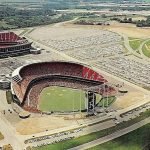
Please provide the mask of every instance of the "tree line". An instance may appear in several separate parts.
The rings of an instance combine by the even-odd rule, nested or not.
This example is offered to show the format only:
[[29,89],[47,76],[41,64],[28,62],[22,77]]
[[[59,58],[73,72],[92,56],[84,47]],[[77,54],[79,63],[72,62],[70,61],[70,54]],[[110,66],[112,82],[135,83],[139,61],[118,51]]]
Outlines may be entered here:
[[12,28],[20,28],[36,26],[41,25],[46,25],[54,23],[62,22],[64,21],[71,20],[73,17],[73,15],[64,14],[60,14],[55,11],[48,8],[42,7],[44,8],[29,10],[22,10],[9,7],[4,7],[0,8],[0,23],[5,21],[6,25],[0,25],[0,30],[6,30]]
[[126,17],[123,19],[116,17],[111,18],[111,20],[113,20],[117,21],[121,23],[129,23],[136,24],[137,27],[150,27],[150,15],[149,17],[148,15],[146,20],[141,19],[143,20],[133,20],[131,17],[129,18]]

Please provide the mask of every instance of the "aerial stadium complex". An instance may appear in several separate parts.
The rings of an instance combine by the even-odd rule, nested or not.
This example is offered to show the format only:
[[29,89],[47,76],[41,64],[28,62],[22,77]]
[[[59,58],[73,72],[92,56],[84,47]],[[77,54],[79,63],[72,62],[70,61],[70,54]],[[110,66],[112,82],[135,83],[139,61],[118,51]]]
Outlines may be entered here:
[[[64,112],[67,111],[71,112],[72,111],[83,111],[91,108],[94,109],[95,105],[100,101],[101,97],[111,96],[115,96],[116,92],[115,88],[107,85],[107,80],[101,75],[93,70],[88,66],[81,64],[72,62],[58,61],[53,61],[51,62],[45,62],[35,63],[23,66],[15,70],[12,75],[12,90],[15,97],[15,101],[22,107],[26,110],[31,112],[52,111]],[[96,87],[91,89],[90,87]],[[90,99],[91,96],[91,101]]]
[[13,32],[9,32],[5,31],[6,32],[0,32],[0,58],[3,58],[13,56],[28,54],[30,53],[31,45],[33,43],[27,42],[29,41],[25,38],[22,38],[17,35]]
[[[149,116],[150,112],[150,62],[145,57],[140,58],[140,49],[146,42],[148,49],[149,45],[149,41],[142,38],[123,35],[122,30],[127,33],[127,29],[132,29],[136,30],[135,35],[141,31],[144,38],[147,29],[132,27],[128,28],[129,24],[125,28],[125,24],[115,22],[110,19],[110,25],[106,24],[98,25],[94,23],[91,26],[78,24],[80,17],[69,21],[50,25],[30,27],[0,32],[0,150],[2,145],[5,149],[5,145],[12,146],[14,150],[42,150],[47,149],[58,150],[64,150],[68,149],[73,150],[88,149],[97,146],[99,150],[101,149],[101,144],[124,135],[150,122]],[[97,16],[95,21],[100,18],[99,13],[95,14],[92,9],[92,13],[88,18],[83,15],[83,19],[93,19],[93,13]],[[131,46],[136,45],[141,44],[138,50],[131,50]],[[61,12],[58,11],[57,17],[60,17]],[[64,14],[70,15],[65,10]],[[24,23],[30,24],[25,19]],[[107,17],[101,19],[104,20],[109,18]],[[45,21],[49,18],[48,14]],[[110,146],[112,149],[119,150]],[[34,20],[35,16],[30,19]],[[127,143],[126,142],[117,142],[119,143]],[[23,11],[22,7],[20,10]]]
[[[133,120],[143,112],[147,114],[146,110],[150,108],[149,101],[149,92],[146,90],[130,83],[122,79],[127,74],[119,70],[124,76],[117,77],[104,70],[110,68],[110,72],[119,69],[130,70],[127,68],[133,68],[125,64],[125,67],[120,64],[124,60],[123,57],[128,57],[123,54],[123,48],[120,44],[122,39],[118,34],[103,30],[79,28],[81,32],[77,32],[76,28],[58,27],[42,27],[42,28],[29,31],[29,35],[25,34],[27,39],[18,36],[16,32],[4,32],[0,34],[0,45],[1,53],[0,57],[9,57],[0,60],[0,93],[1,97],[0,102],[0,106],[1,115],[0,120],[2,123],[0,127],[4,131],[4,135],[8,140],[15,150],[25,149],[29,146],[34,149],[43,148],[43,146],[48,146],[48,149],[53,149],[53,146],[58,146],[60,141],[67,142],[71,139],[73,141],[79,138],[83,138],[83,141],[89,142],[86,136],[92,137],[92,141],[99,137],[104,130],[110,130],[115,132],[116,128],[121,127],[128,127],[128,123],[123,123],[133,118]],[[142,65],[133,70],[140,72],[149,72],[148,66],[144,71]],[[26,39],[33,41],[33,48],[31,48],[31,43]],[[7,137],[12,133],[10,137],[14,137],[14,141]],[[70,149],[72,145],[69,147],[63,147],[62,149]],[[141,80],[142,83],[147,84],[146,80]],[[119,62],[114,60],[120,56]],[[9,125],[7,123],[3,118],[8,120]],[[129,64],[133,66],[133,61]],[[146,118],[146,114],[142,115]],[[9,132],[6,136],[5,132]],[[4,129],[6,125],[7,130]],[[75,37],[72,37],[73,33]],[[56,149],[61,149],[57,147]]]

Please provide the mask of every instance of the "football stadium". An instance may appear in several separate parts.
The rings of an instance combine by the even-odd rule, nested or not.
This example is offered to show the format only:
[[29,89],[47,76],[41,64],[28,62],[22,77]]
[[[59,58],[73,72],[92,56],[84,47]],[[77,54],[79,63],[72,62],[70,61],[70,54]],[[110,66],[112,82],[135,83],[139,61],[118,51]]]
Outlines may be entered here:
[[3,58],[12,56],[23,55],[28,54],[30,53],[31,45],[33,43],[28,42],[28,40],[27,39],[23,37],[24,38],[19,37],[18,35],[13,32],[6,31],[4,32],[0,32],[0,58]]
[[35,0],[0,0],[0,101],[0,149],[27,150],[99,150],[107,149],[116,150],[147,150],[150,146],[150,126],[150,24],[150,2],[141,0],[128,0],[124,1],[112,0],[107,1],[89,0],[76,1],[74,0]]
[[29,64],[16,69],[12,74],[12,92],[15,98],[15,102],[21,106],[24,110],[31,112],[75,112],[82,111],[93,110],[96,105],[102,100],[102,98],[115,96],[116,92],[115,88],[108,85],[107,83],[108,81],[101,75],[88,66],[78,63],[73,62],[57,61],[53,61],[49,62],[41,62]]

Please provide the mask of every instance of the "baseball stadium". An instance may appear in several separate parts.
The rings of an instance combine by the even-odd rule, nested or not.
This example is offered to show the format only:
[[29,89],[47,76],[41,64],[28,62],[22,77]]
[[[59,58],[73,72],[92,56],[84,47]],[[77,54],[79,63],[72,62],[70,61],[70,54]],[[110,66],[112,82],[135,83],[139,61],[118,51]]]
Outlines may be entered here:
[[[49,62],[41,62],[29,64],[16,69],[12,74],[12,92],[15,98],[15,102],[25,110],[31,112],[73,112],[84,111],[90,108],[90,104],[92,107],[92,109],[100,102],[102,98],[106,97],[115,96],[116,92],[115,87],[108,86],[107,81],[104,77],[95,71],[89,66],[82,64],[73,62],[57,61],[53,61]],[[91,102],[91,104],[88,103]]]
[[28,40],[27,39],[23,37],[23,38],[18,36],[18,35],[13,32],[9,32],[5,31],[6,32],[0,32],[0,58],[3,58],[13,56],[28,54],[30,53],[31,45],[33,43],[28,42]]

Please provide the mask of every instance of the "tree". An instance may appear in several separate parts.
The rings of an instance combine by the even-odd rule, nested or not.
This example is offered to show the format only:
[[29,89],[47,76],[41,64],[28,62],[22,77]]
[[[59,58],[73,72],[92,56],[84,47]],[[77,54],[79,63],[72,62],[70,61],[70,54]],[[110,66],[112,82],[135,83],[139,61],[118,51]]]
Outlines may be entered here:
[[128,21],[130,23],[132,23],[132,18],[129,18]]

